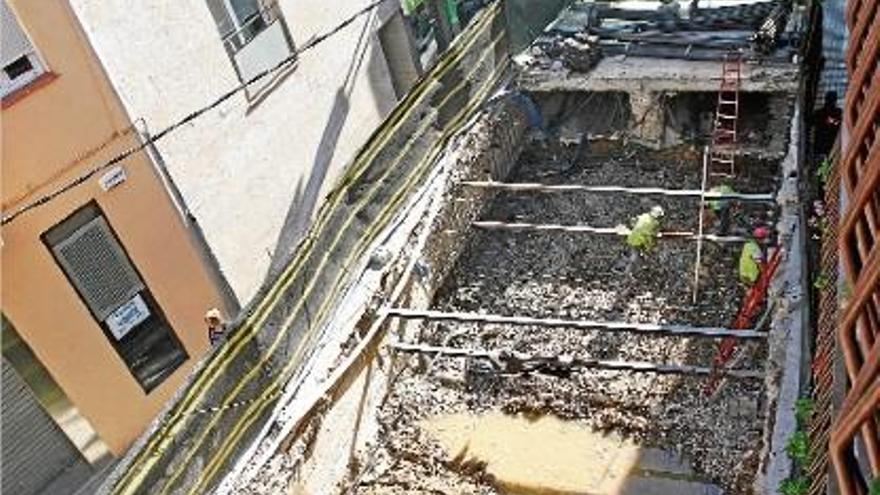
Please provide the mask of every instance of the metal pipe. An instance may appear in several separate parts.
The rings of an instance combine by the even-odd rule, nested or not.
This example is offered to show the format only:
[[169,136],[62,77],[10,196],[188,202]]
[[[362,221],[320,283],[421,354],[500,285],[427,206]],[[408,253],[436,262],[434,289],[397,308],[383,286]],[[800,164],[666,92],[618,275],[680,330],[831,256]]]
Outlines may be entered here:
[[702,247],[704,224],[704,217],[706,189],[708,174],[708,147],[704,147],[703,159],[702,176],[700,195],[701,199],[699,207],[698,217],[699,223],[695,262],[694,267],[694,283],[692,297],[692,303],[697,304],[699,287]]
[[[639,361],[605,360],[588,358],[566,357],[559,355],[528,355],[506,351],[490,351],[479,349],[475,350],[398,342],[392,342],[388,346],[400,352],[436,354],[451,357],[464,357],[490,360],[496,365],[505,366],[514,372],[539,371],[543,369],[552,370],[598,369],[666,374],[708,376],[713,372],[712,368],[692,365],[667,364]],[[758,379],[763,377],[763,372],[754,370],[724,369],[722,373],[731,378]]]
[[719,200],[736,200],[748,202],[775,202],[774,194],[722,193],[706,191],[703,195],[699,189],[672,189],[645,187],[599,186],[561,184],[557,185],[534,183],[509,183],[489,181],[460,181],[461,185],[478,188],[497,189],[522,192],[582,192],[605,193],[620,193],[638,195],[657,195],[677,197],[691,197],[698,198],[702,196],[708,199]]
[[[627,236],[630,231],[614,228],[580,225],[537,224],[517,222],[483,221],[474,221],[471,226],[489,230],[521,230],[555,232],[584,233],[607,235]],[[721,243],[737,243],[746,242],[748,238],[737,236],[720,236],[709,234],[700,235],[691,231],[667,231],[656,234],[658,238],[681,238],[691,240],[697,240],[701,239]]]
[[609,321],[579,320],[556,318],[544,318],[524,316],[511,316],[465,312],[448,312],[432,310],[418,310],[403,308],[390,308],[387,312],[387,316],[405,319],[440,321],[451,321],[465,323],[502,324],[524,326],[532,325],[553,328],[574,328],[584,330],[611,331],[631,333],[704,337],[709,338],[729,337],[743,339],[759,339],[766,338],[766,333],[751,329],[741,330],[718,327],[696,327],[684,325],[639,323]]

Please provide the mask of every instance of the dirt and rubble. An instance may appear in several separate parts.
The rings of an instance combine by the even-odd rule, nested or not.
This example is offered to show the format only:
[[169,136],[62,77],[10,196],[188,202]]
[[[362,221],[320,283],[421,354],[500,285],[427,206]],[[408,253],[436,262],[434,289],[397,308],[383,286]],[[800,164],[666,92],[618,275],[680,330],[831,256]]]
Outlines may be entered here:
[[[750,494],[762,441],[764,390],[761,380],[728,380],[712,399],[702,394],[705,378],[601,370],[501,373],[487,362],[474,359],[399,355],[402,371],[379,413],[380,441],[360,463],[352,490],[365,494],[428,493],[501,493],[503,484],[492,477],[481,463],[463,463],[449,454],[424,426],[425,421],[455,413],[479,414],[492,412],[533,417],[551,415],[669,451],[690,460],[698,477],[721,485],[728,494]],[[474,231],[434,301],[433,309],[495,314],[713,326],[729,326],[745,291],[735,276],[740,244],[704,244],[700,299],[691,305],[695,240],[663,240],[652,253],[634,257],[620,237],[581,234]],[[528,353],[709,366],[715,353],[715,340],[690,337],[667,337],[522,326],[425,323],[416,338],[420,343],[474,349],[505,349]],[[697,153],[682,149],[662,153],[604,143],[565,146],[555,142],[537,142],[527,147],[509,181],[566,184],[643,186],[700,189],[700,159]],[[614,227],[658,204],[664,208],[663,230],[697,230],[698,201],[693,198],[582,194],[501,193],[483,210],[482,218],[490,220]],[[772,192],[778,187],[776,162],[742,159],[738,177],[730,184],[739,192]],[[731,234],[747,235],[757,225],[773,225],[775,212],[767,204],[748,204],[737,208]],[[740,345],[735,367],[760,370],[766,354],[764,341]],[[709,219],[709,233],[717,227]]]

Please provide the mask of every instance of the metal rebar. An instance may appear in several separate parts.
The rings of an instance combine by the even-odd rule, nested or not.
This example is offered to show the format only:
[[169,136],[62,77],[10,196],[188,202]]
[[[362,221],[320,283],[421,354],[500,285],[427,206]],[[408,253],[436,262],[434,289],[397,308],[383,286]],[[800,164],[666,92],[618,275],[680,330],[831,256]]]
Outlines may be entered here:
[[[597,369],[683,375],[707,376],[713,373],[713,368],[683,364],[668,364],[639,361],[607,360],[574,357],[564,358],[560,355],[527,355],[504,350],[490,351],[482,349],[469,349],[398,342],[393,342],[388,345],[393,349],[401,352],[435,354],[450,357],[464,357],[489,360],[496,364],[511,362],[517,363],[516,371],[540,371],[542,364],[547,370],[572,369]],[[723,369],[721,373],[730,378],[751,379],[763,378],[763,373],[757,370]],[[530,368],[528,364],[536,365]]]
[[[535,223],[490,221],[474,221],[471,226],[489,230],[511,230],[534,231],[580,233],[607,235],[614,235],[624,237],[629,234],[629,230],[607,227],[596,227],[585,225],[533,224]],[[721,243],[738,243],[747,241],[747,237],[735,236],[721,236],[709,234],[701,235],[691,231],[665,231],[657,234],[657,238],[678,238],[692,240],[697,240],[701,239]]]
[[603,193],[617,193],[637,195],[658,195],[662,196],[704,198],[722,200],[736,200],[750,202],[772,202],[776,200],[773,194],[728,193],[710,192],[706,191],[703,195],[698,189],[670,189],[650,187],[598,186],[571,184],[514,183],[509,183],[490,181],[460,181],[461,185],[469,187],[491,189],[499,189],[520,192],[580,192]]
[[744,339],[761,339],[766,337],[766,333],[751,329],[741,330],[718,327],[696,327],[684,325],[640,323],[609,321],[579,320],[556,318],[544,318],[524,316],[515,316],[462,312],[448,312],[432,310],[418,310],[403,308],[389,308],[386,316],[406,319],[444,321],[454,321],[464,323],[502,324],[524,326],[528,325],[555,328],[573,328],[585,330],[612,331],[631,333],[704,337],[711,338],[730,337]]

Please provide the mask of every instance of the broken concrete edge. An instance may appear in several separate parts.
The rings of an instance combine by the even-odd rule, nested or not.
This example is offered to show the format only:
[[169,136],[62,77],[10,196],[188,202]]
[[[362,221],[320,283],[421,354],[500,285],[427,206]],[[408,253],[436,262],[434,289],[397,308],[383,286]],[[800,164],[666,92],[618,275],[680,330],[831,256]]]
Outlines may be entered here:
[[[462,130],[455,143],[441,157],[427,181],[413,196],[405,207],[365,253],[345,290],[338,307],[357,307],[363,313],[377,296],[384,295],[383,279],[389,275],[396,279],[390,303],[394,301],[410,282],[414,267],[426,254],[426,245],[437,246],[445,238],[447,229],[438,218],[442,214],[448,214],[448,209],[458,207],[458,203],[442,199],[457,188],[458,162],[466,159],[463,141],[475,132],[474,127],[500,113],[508,102],[503,103],[475,116]],[[315,382],[309,390],[304,384],[305,376],[298,376],[287,385],[284,395],[257,437],[224,478],[215,492],[221,494],[232,493],[235,489],[250,482],[279,450],[299,439],[309,445],[318,434],[313,423],[334,406],[357,379],[367,364],[378,357],[391,325],[385,324],[381,308],[368,333],[360,336],[354,348],[328,364],[326,355],[319,360],[314,353],[309,359],[314,364],[305,368],[325,372],[327,378]],[[348,329],[335,336],[341,345],[334,347],[324,340],[320,348],[335,349],[344,348],[345,341],[356,336],[357,330],[338,315],[322,328],[322,341],[334,329]],[[395,252],[398,259],[385,264],[385,270],[370,270],[369,265],[372,253],[387,248]],[[495,159],[487,172],[494,180],[507,173],[506,167],[515,161]],[[434,288],[445,276],[445,271],[432,270],[431,277],[436,283],[424,283]],[[480,201],[468,201],[469,205],[482,205],[484,198],[495,193],[479,191]],[[460,227],[466,228],[478,211],[471,211]],[[497,153],[488,143],[481,151],[485,153]],[[447,266],[432,258],[433,265],[439,268]],[[385,393],[392,388],[390,382]],[[429,302],[432,294],[424,299]],[[364,280],[368,276],[373,282]]]
[[[337,398],[340,390],[350,383],[355,364],[366,356],[375,356],[377,338],[382,336],[382,315],[377,320],[367,333],[360,337],[355,348],[349,352],[335,369],[326,369],[327,378],[321,381],[317,390],[301,390],[308,375],[295,377],[285,388],[284,394],[255,441],[241,457],[215,492],[219,494],[232,493],[234,483],[248,483],[289,438],[322,410],[327,402]],[[348,284],[338,306],[358,307],[363,312],[369,310],[370,296],[382,291],[381,280],[365,281],[366,275],[388,275],[403,261],[407,254],[403,246],[396,245],[415,234],[425,212],[431,210],[436,202],[438,182],[444,181],[448,172],[447,167],[441,164],[387,229],[371,246],[358,262],[358,269],[351,272],[356,275]],[[378,272],[369,267],[373,252],[382,249],[387,249],[391,244],[399,257],[386,265],[386,269]],[[318,349],[328,347],[327,337],[329,330],[340,327],[340,318],[336,317],[320,329],[322,339]],[[413,267],[409,264],[397,277],[395,288],[409,282]],[[313,355],[310,359],[311,365],[304,368],[310,372],[321,366],[319,358]],[[262,446],[260,439],[268,438],[271,430],[275,430],[267,446]],[[343,334],[348,338],[355,337],[356,327]],[[293,409],[287,412],[287,418],[282,417],[286,409]],[[368,287],[366,291],[355,289]],[[418,259],[410,255],[412,261]]]
[[801,395],[806,384],[809,359],[807,336],[809,313],[806,291],[808,284],[805,252],[806,234],[802,208],[800,204],[799,183],[803,173],[803,97],[800,93],[796,98],[790,128],[789,151],[781,166],[783,180],[778,197],[781,212],[777,225],[780,243],[786,250],[785,261],[772,285],[770,297],[777,302],[770,329],[765,390],[767,394],[765,430],[759,468],[754,484],[755,493],[770,495],[778,493],[782,482],[792,476],[794,466],[786,451],[786,443],[798,427],[795,411],[795,403]]
[[[589,72],[558,71],[525,67],[517,63],[517,84],[524,89],[531,91],[648,91],[660,91],[717,92],[721,81],[721,61],[698,61],[679,59],[664,59],[662,64],[658,64],[656,59],[637,57],[618,57],[604,58]],[[799,89],[799,67],[797,63],[746,63],[740,90],[744,92],[793,92]]]
[[[529,69],[517,68],[517,84],[540,99],[549,98],[553,95],[579,93],[590,95],[586,101],[597,95],[608,95],[597,100],[618,99],[617,105],[628,108],[622,121],[609,123],[609,131],[626,135],[627,142],[655,150],[677,144],[686,143],[695,136],[684,137],[686,133],[696,131],[682,124],[680,112],[684,109],[680,95],[716,95],[721,82],[722,66],[720,62],[698,62],[683,60],[671,60],[659,66],[656,60],[642,58],[619,61],[610,60],[590,73],[581,73],[574,77],[556,74],[546,74],[548,86],[531,82]],[[766,97],[767,103],[756,114],[767,112],[774,116],[790,113],[790,95],[797,90],[798,66],[793,64],[763,64],[750,66],[744,73],[742,95],[751,98]],[[788,119],[756,119],[768,122],[766,130],[752,127],[750,132],[770,136],[769,142],[760,146],[747,141],[738,143],[736,154],[781,161],[789,151],[784,138],[789,130],[774,127],[775,121],[788,125]],[[710,109],[704,108],[697,115],[708,114]],[[739,111],[745,117],[745,105]],[[712,115],[718,110],[713,106]],[[642,62],[635,65],[633,60]]]

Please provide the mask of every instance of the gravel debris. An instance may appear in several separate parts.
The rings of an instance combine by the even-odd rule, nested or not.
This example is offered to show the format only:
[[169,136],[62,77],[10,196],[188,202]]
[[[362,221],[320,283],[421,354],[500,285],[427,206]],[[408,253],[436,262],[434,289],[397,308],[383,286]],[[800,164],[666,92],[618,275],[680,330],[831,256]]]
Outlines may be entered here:
[[[643,444],[676,452],[689,459],[699,475],[733,495],[750,494],[762,441],[764,386],[760,380],[728,380],[713,398],[703,396],[704,378],[600,370],[548,373],[501,374],[486,361],[413,355],[402,358],[405,366],[380,412],[381,439],[361,474],[354,492],[375,495],[414,493],[498,493],[482,467],[456,465],[419,424],[427,418],[461,412],[503,411],[512,414],[551,414],[629,437]],[[432,309],[514,315],[714,326],[730,326],[745,290],[736,279],[739,244],[704,244],[700,299],[690,304],[695,242],[684,240],[661,240],[656,250],[646,255],[633,255],[620,237],[576,234],[474,231],[436,298]],[[715,340],[521,326],[425,323],[420,343],[477,349],[509,349],[519,352],[710,366],[715,353]],[[606,155],[551,142],[534,142],[524,151],[510,182],[700,188],[699,160],[685,152],[655,152],[630,146]],[[663,230],[697,230],[697,199],[575,193],[541,194],[500,193],[485,209],[482,218],[491,220],[615,227],[658,204],[665,209]],[[739,192],[770,192],[777,188],[777,165],[772,162],[741,160],[742,173],[731,185]],[[772,224],[775,213],[768,205],[738,205],[731,234],[747,235],[756,225]],[[737,367],[760,370],[767,351],[764,341],[739,345]]]

